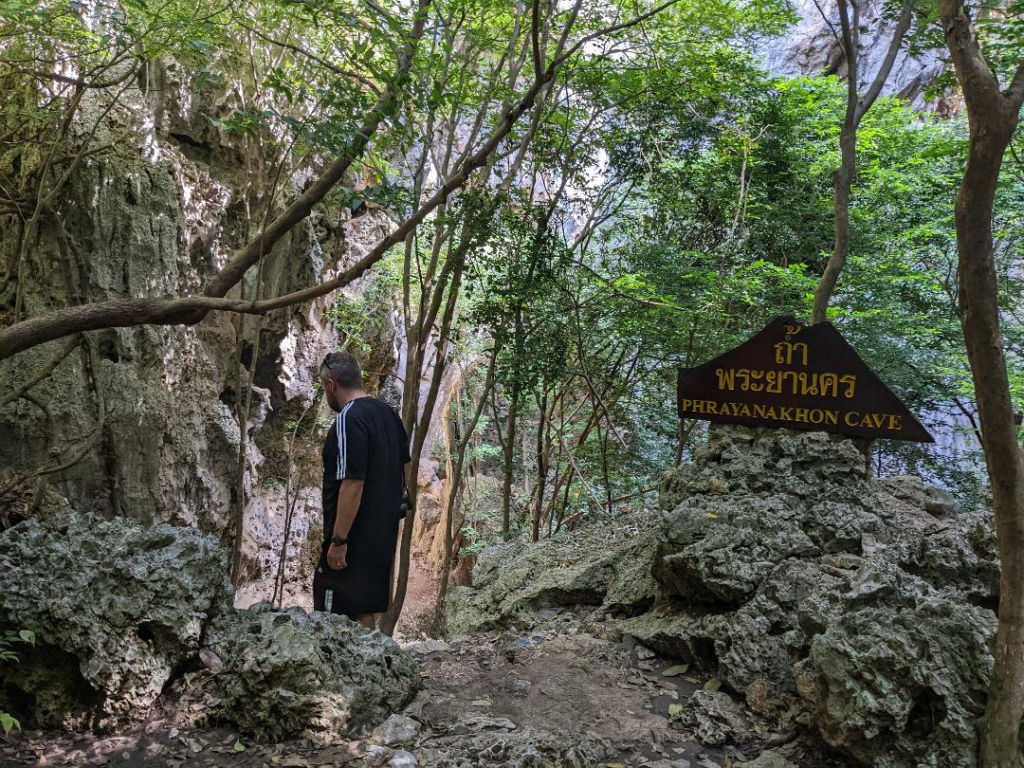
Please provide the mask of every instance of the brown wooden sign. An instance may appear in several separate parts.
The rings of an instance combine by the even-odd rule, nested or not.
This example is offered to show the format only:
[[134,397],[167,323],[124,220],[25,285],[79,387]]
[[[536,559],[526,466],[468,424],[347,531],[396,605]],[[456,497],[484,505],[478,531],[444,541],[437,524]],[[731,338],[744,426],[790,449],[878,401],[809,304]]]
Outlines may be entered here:
[[678,371],[678,409],[680,417],[726,423],[825,431],[867,438],[884,438],[933,443],[932,436],[857,354],[830,322],[808,325],[786,317],[776,319],[746,342],[701,366]]

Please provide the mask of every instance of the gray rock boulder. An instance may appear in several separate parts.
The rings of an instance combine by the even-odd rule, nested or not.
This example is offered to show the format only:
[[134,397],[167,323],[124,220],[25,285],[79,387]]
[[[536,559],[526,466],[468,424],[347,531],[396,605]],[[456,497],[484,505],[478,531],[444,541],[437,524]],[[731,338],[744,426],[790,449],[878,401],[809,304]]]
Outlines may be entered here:
[[818,548],[794,521],[786,519],[789,514],[779,499],[766,500],[756,497],[697,497],[665,516],[664,541],[660,549],[661,558],[654,563],[653,574],[668,591],[684,601],[737,605],[747,600],[777,564],[791,557],[808,557],[818,553]]
[[212,616],[230,610],[231,589],[226,579],[227,555],[214,538],[193,529],[163,525],[147,528],[126,519],[102,520],[76,514],[24,521],[0,534],[0,628],[35,631],[38,646],[19,648],[20,662],[0,666],[0,689],[25,722],[47,727],[108,724],[145,711],[157,698],[178,664],[197,653],[203,629]]
[[473,587],[458,587],[451,589],[445,627],[450,634],[461,634],[517,624],[531,624],[539,620],[538,612],[564,605],[592,605],[629,614],[642,612],[653,604],[661,591],[651,572],[657,553],[658,515],[640,513],[613,525],[593,524],[571,534],[560,534],[531,546],[518,543],[493,548],[482,553],[473,571]]
[[[787,26],[781,35],[758,42],[756,50],[766,69],[774,74],[790,77],[799,76],[814,76],[833,71],[845,80],[847,67],[834,31],[841,27],[836,6],[817,4],[809,0],[795,0],[791,5],[798,22]],[[943,50],[914,48],[911,52],[904,45],[896,55],[892,70],[882,90],[882,95],[895,95],[908,100],[918,109],[942,106],[942,100],[933,105],[926,91],[945,70],[945,55]],[[859,4],[860,20],[860,88],[865,89],[878,70],[886,53],[896,20],[881,0],[868,0]]]
[[679,713],[671,716],[670,721],[673,727],[679,727],[693,734],[695,740],[706,746],[719,746],[748,737],[750,732],[750,725],[740,705],[723,692],[700,690],[695,691]]
[[938,487],[925,484],[921,477],[904,475],[885,478],[880,480],[879,484],[889,493],[896,498],[906,501],[938,517],[943,517],[959,515],[965,511],[956,499],[948,492]]
[[277,612],[264,602],[245,610],[220,616],[210,627],[205,645],[223,661],[224,670],[213,678],[212,688],[220,703],[216,714],[260,739],[280,740],[302,736],[322,740],[334,735],[357,734],[370,730],[411,701],[420,685],[419,669],[412,657],[379,631],[371,631],[342,616],[316,612],[308,614],[299,607]]
[[396,750],[387,764],[391,768],[414,768],[419,765],[418,761],[413,754],[405,750]]
[[422,727],[419,722],[409,717],[394,713],[383,722],[375,734],[385,746],[394,747],[413,741],[419,733]]
[[826,741],[864,763],[881,766],[972,765],[976,736],[975,723],[982,711],[991,663],[990,654],[999,571],[990,516],[983,512],[965,514],[943,493],[909,477],[873,482],[864,477],[860,456],[851,445],[824,435],[718,427],[696,463],[667,476],[663,484],[664,534],[654,574],[676,600],[692,607],[671,617],[647,615],[628,622],[626,629],[658,649],[700,663],[764,714],[797,696]]
[[814,720],[824,740],[865,764],[880,766],[936,766],[966,768],[975,766],[977,722],[984,710],[992,661],[989,649],[995,633],[995,616],[988,611],[938,593],[913,577],[887,578],[876,574],[861,581],[849,595],[849,609],[810,641],[808,656],[793,667],[801,696],[812,708]]
[[705,673],[714,673],[735,692],[748,693],[756,687],[759,698],[777,699],[781,694],[796,694],[796,683],[792,671],[792,662],[803,654],[809,636],[822,629],[841,609],[839,592],[847,589],[854,572],[813,559],[808,561],[792,559],[776,568],[747,603],[732,611],[711,610],[700,607],[677,610],[667,605],[622,622],[622,630],[663,654],[686,661]]
[[797,768],[796,765],[781,755],[771,750],[766,750],[759,755],[754,760],[748,761],[742,763],[742,768]]
[[685,463],[665,474],[661,481],[659,503],[662,509],[670,511],[695,497],[706,496],[766,495],[780,493],[800,499],[822,501],[822,485],[831,486],[832,493],[826,499],[836,501],[855,501],[864,489],[860,483],[865,480],[866,474],[863,457],[850,441],[837,436],[819,432],[802,432],[720,425],[712,425],[708,443],[697,449],[692,462]]
[[[663,475],[659,513],[634,541],[615,539],[613,522],[569,540],[515,545],[482,559],[477,584],[459,599],[476,626],[506,627],[539,603],[608,602],[614,578],[631,568],[639,597],[625,600],[627,618],[607,622],[607,611],[582,627],[606,637],[629,636],[722,681],[723,691],[739,694],[766,722],[784,730],[796,724],[811,725],[827,742],[858,763],[887,768],[971,766],[976,744],[975,724],[983,709],[991,666],[990,651],[999,586],[999,566],[991,517],[987,511],[964,513],[950,497],[912,477],[875,481],[866,476],[863,456],[850,440],[822,434],[713,425],[708,444],[695,452],[694,460]],[[695,717],[688,728],[704,727],[710,740],[731,738]]]

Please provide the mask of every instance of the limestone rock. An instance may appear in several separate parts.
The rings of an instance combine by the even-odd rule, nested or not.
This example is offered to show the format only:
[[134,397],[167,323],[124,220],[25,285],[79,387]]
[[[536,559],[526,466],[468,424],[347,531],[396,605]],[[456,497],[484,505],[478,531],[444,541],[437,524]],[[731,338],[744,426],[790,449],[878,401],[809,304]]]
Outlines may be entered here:
[[396,750],[387,764],[392,768],[414,768],[419,765],[418,761],[413,754],[405,750]]
[[884,604],[850,611],[811,641],[808,657],[795,666],[800,693],[813,707],[814,719],[824,740],[866,764],[899,766],[922,765],[967,768],[975,765],[976,724],[984,709],[991,665],[990,644],[994,637],[995,617],[991,612],[940,595],[922,586],[920,596],[903,592],[908,605],[900,610]]
[[382,743],[389,747],[394,747],[414,740],[420,732],[421,724],[412,718],[398,714],[393,714],[379,727],[377,735]]
[[803,499],[819,499],[823,483],[832,486],[840,500],[855,499],[859,489],[856,484],[865,478],[864,458],[850,441],[837,436],[819,432],[802,432],[733,426],[712,425],[707,444],[696,450],[693,462],[683,464],[664,475],[661,483],[659,503],[663,510],[672,510],[681,503],[700,496],[764,495],[777,492]]
[[[241,432],[235,415],[238,357],[259,362],[242,470],[248,522],[242,544],[246,572],[253,580],[238,589],[241,604],[270,595],[287,517],[292,539],[286,564],[289,597],[303,596],[314,566],[307,554],[319,546],[293,546],[318,526],[317,514],[289,515],[284,489],[288,466],[311,466],[320,459],[318,440],[286,440],[307,406],[313,405],[316,370],[325,353],[344,341],[331,317],[340,296],[361,303],[360,343],[347,342],[374,375],[367,384],[382,396],[393,390],[398,354],[393,303],[386,289],[364,303],[360,296],[384,285],[379,275],[367,274],[341,291],[265,317],[258,328],[250,322],[239,340],[231,317],[212,314],[196,326],[147,326],[98,330],[91,336],[98,354],[95,366],[78,349],[32,389],[50,413],[21,398],[0,407],[0,466],[28,474],[46,465],[71,464],[58,475],[61,489],[78,510],[132,518],[147,525],[168,522],[219,534],[230,526],[231,499],[237,494]],[[70,175],[57,206],[67,239],[89,257],[75,300],[90,303],[133,298],[195,295],[248,238],[245,212],[249,157],[241,141],[213,124],[234,111],[236,98],[227,79],[200,87],[179,65],[157,57],[147,60],[145,83],[126,80],[118,101],[125,108],[111,111],[101,88],[85,94],[69,128],[73,142],[105,149],[66,169]],[[246,295],[279,296],[321,282],[362,258],[389,228],[386,212],[374,209],[347,221],[315,211],[277,241],[259,273],[245,276]],[[32,248],[19,285],[25,317],[38,317],[68,303],[66,282],[53,278],[55,265],[63,262],[55,231],[46,229]],[[17,364],[0,366],[0,391],[11,392],[31,380],[66,343],[62,338],[20,353]],[[320,484],[314,473],[299,473],[289,488],[309,510],[319,504]],[[289,167],[276,191],[282,206],[295,199],[308,183],[308,172]],[[16,227],[0,227],[0,263],[8,264],[21,245]],[[7,152],[5,162],[17,157],[22,178],[31,178],[45,155]],[[97,423],[99,396],[106,403],[107,423]],[[314,406],[303,423],[308,427],[318,416]],[[103,429],[105,440],[84,439]],[[126,134],[145,137],[144,141],[124,141]],[[49,451],[71,447],[59,459]]]
[[224,661],[225,670],[214,678],[213,686],[220,701],[219,716],[234,723],[241,730],[261,738],[279,740],[301,736],[318,739],[367,731],[409,702],[419,687],[419,670],[412,658],[378,630],[371,631],[342,616],[316,612],[309,614],[298,608],[275,612],[268,603],[260,603],[248,609],[221,617],[210,627],[206,644]]
[[945,490],[937,487],[925,484],[921,477],[904,475],[885,478],[879,481],[881,486],[894,497],[907,501],[937,517],[947,517],[963,514],[964,510],[957,500]]
[[[875,481],[866,476],[863,457],[851,441],[828,434],[713,425],[706,445],[695,452],[694,460],[662,476],[659,515],[631,516],[646,522],[636,538],[616,538],[614,523],[577,532],[576,537],[497,549],[481,558],[475,587],[456,593],[454,614],[463,626],[499,628],[526,621],[540,606],[604,603],[581,628],[608,639],[631,638],[721,680],[725,698],[697,696],[688,721],[714,742],[733,737],[695,711],[731,701],[726,692],[739,693],[750,708],[782,730],[801,722],[817,728],[829,743],[858,762],[885,767],[967,765],[976,747],[975,722],[983,707],[991,665],[990,648],[999,589],[999,564],[990,512],[962,512],[947,496],[912,477]],[[615,579],[630,572],[640,586],[617,610],[628,617],[617,619],[609,601]]]
[[19,473],[9,468],[0,468],[0,489],[5,489],[0,501],[0,529],[5,529],[27,519],[36,517],[45,518],[53,516],[67,516],[72,510],[68,500],[50,486],[44,484],[40,490],[36,483],[26,482],[27,478],[23,473]]
[[709,672],[717,667],[716,639],[724,636],[729,629],[718,616],[691,610],[672,612],[667,609],[656,609],[624,621],[621,628],[625,634],[633,636],[658,652],[693,665],[699,670]]
[[[834,71],[845,80],[846,68],[841,48],[833,32],[840,27],[837,6],[816,4],[810,0],[796,0],[791,6],[797,17],[797,24],[789,25],[780,36],[761,41],[756,48],[766,69],[774,74],[784,76],[815,76],[827,71]],[[919,109],[927,107],[926,91],[944,71],[944,51],[932,48],[908,50],[904,47],[897,52],[892,70],[882,90],[882,95],[896,95],[912,102],[914,107]],[[868,0],[860,5],[860,57],[861,89],[867,88],[869,79],[877,72],[885,55],[895,24],[895,17],[886,11],[886,5],[878,0]]]
[[565,768],[589,768],[617,758],[618,753],[607,739],[589,732],[575,733],[562,730],[540,730],[526,728],[517,732],[488,731],[465,736],[457,735],[431,739],[431,748],[418,750],[422,763],[440,768],[459,768],[468,764],[476,767],[529,768],[536,766],[559,766]]
[[732,741],[743,739],[749,734],[750,726],[740,706],[726,694],[720,691],[699,690],[694,693],[678,714],[672,716],[670,720],[674,727],[681,726],[692,733],[697,741],[707,746],[720,746]]
[[0,668],[2,687],[24,692],[32,710],[24,714],[40,726],[54,727],[108,723],[142,713],[156,700],[177,665],[197,653],[204,626],[213,615],[230,610],[231,589],[226,580],[227,555],[214,538],[193,529],[162,524],[148,529],[123,518],[106,521],[74,513],[23,522],[0,534],[0,628],[34,630],[39,644],[34,648],[19,648],[20,663]]
[[904,569],[919,576],[935,587],[952,589],[961,592],[973,603],[995,609],[998,602],[1000,571],[993,518],[989,510],[980,510],[956,516],[945,521],[935,521],[919,534],[899,538],[893,555]]
[[473,573],[473,587],[457,587],[450,591],[446,624],[449,634],[458,634],[535,621],[537,611],[564,605],[586,604],[628,613],[639,613],[653,604],[660,590],[651,573],[657,549],[656,530],[659,522],[654,514],[637,514],[630,517],[630,525],[609,526],[594,524],[570,534],[560,534],[531,546],[518,543],[488,549],[481,553]]
[[386,764],[396,752],[390,748],[372,744],[367,746],[362,758],[363,764],[372,768],[377,768]]
[[448,643],[442,640],[434,638],[427,638],[426,640],[413,642],[403,646],[407,652],[415,654],[426,654],[436,652],[443,652],[452,650],[452,646]]
[[665,516],[665,542],[660,551],[662,556],[654,568],[654,575],[662,585],[684,601],[736,605],[749,598],[775,565],[791,557],[806,557],[819,553],[814,543],[794,522],[785,519],[787,512],[777,500],[766,501],[741,496],[735,499],[698,497]]
[[490,716],[474,712],[468,712],[462,714],[452,728],[453,733],[474,733],[482,731],[499,730],[505,730],[514,731],[517,727],[515,723],[507,718]]
[[709,611],[697,607],[674,612],[664,609],[653,610],[623,622],[622,630],[666,655],[686,661],[705,673],[715,672],[731,689],[742,692],[756,684],[764,695],[776,697],[782,693],[795,693],[796,685],[791,668],[794,657],[799,656],[808,636],[801,627],[801,619],[811,628],[810,635],[826,625],[840,610],[840,591],[847,589],[852,572],[820,565],[814,561],[790,560],[778,567],[750,601],[731,612]]

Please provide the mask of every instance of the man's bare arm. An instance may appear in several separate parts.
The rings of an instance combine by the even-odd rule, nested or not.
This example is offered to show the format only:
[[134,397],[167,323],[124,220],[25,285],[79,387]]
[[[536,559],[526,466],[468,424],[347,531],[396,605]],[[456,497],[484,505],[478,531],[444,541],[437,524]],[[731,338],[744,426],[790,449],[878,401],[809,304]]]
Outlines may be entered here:
[[343,479],[339,489],[336,518],[333,531],[334,537],[347,538],[360,504],[364,484],[364,480],[348,479]]
[[[344,479],[339,489],[336,518],[332,536],[343,538],[347,537],[359,508],[363,487],[363,480]],[[328,566],[334,569],[341,569],[347,566],[347,544],[337,545],[331,543],[327,553],[327,560]]]

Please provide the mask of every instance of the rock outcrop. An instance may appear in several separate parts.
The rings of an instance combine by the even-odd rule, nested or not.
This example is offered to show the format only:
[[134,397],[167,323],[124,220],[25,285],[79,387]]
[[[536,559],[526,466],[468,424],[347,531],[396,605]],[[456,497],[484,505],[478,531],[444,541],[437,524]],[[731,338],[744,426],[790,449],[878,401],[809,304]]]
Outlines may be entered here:
[[575,533],[562,533],[533,545],[518,543],[484,549],[473,571],[473,587],[453,587],[450,593],[446,629],[452,634],[475,632],[522,621],[529,623],[537,612],[570,605],[602,606],[609,611],[639,613],[653,605],[661,589],[651,574],[657,547],[657,519],[642,515],[635,518],[619,519],[605,527],[594,526]]
[[24,521],[0,535],[0,627],[33,630],[38,641],[35,647],[18,646],[19,662],[0,666],[1,689],[16,711],[42,726],[105,724],[144,711],[155,702],[177,665],[197,652],[204,629],[212,616],[230,609],[231,589],[226,579],[227,555],[214,539],[193,529],[160,525],[149,529],[124,519],[104,521],[78,515]]
[[[245,323],[239,339],[233,317],[215,312],[194,326],[144,326],[96,331],[32,389],[33,400],[20,398],[0,407],[0,465],[25,473],[67,464],[55,478],[79,510],[128,517],[147,524],[190,525],[219,536],[227,529],[239,495],[239,456],[243,437],[236,406],[254,383],[252,406],[246,424],[243,483],[248,525],[243,542],[245,580],[256,588],[238,591],[241,604],[269,596],[287,517],[284,489],[290,472],[299,500],[291,521],[289,582],[307,584],[312,571],[303,552],[307,532],[318,525],[320,492],[316,466],[326,426],[317,420],[327,409],[318,402],[302,420],[299,440],[288,440],[305,410],[315,402],[313,382],[320,360],[340,342],[333,315],[339,301],[355,304],[380,281],[370,274],[340,292]],[[118,98],[123,106],[109,113],[101,91],[86,93],[71,133],[107,150],[85,153],[58,199],[59,216],[46,222],[28,254],[19,285],[27,318],[73,304],[133,298],[197,295],[264,218],[250,169],[262,162],[215,122],[234,112],[236,95],[225,85],[196,86],[183,66],[154,59],[146,64],[151,80],[143,91],[129,80]],[[316,211],[279,241],[256,270],[245,277],[242,295],[278,296],[322,282],[365,255],[389,224],[379,211],[340,221]],[[364,358],[362,343],[375,352],[365,363],[372,393],[391,387],[397,355],[391,300],[378,298],[361,307],[362,337],[349,348]],[[26,351],[0,369],[0,390],[13,392],[36,376],[67,343],[63,338]],[[18,229],[9,211],[0,213],[0,261],[10,264],[19,247]],[[0,156],[0,170],[31,179],[33,152]],[[300,193],[311,171],[286,172],[277,197],[282,206]],[[69,295],[64,254],[54,232],[65,232],[82,272]],[[147,139],[141,147],[125,140],[126,128]]]
[[977,719],[983,711],[991,664],[999,570],[990,515],[984,511],[964,513],[951,497],[912,478],[868,479],[861,453],[848,440],[820,433],[713,427],[709,441],[690,462],[666,474],[661,487],[661,511],[629,518],[642,535],[616,545],[610,531],[596,523],[571,543],[554,540],[530,547],[519,545],[487,554],[474,572],[474,587],[459,591],[451,606],[450,626],[461,629],[538,619],[536,609],[544,599],[565,604],[582,593],[592,605],[606,604],[611,575],[625,570],[624,552],[634,570],[631,582],[644,598],[620,603],[618,630],[721,681],[725,689],[744,698],[750,712],[775,724],[805,723],[813,727],[827,743],[865,766],[973,766]]
[[[833,4],[817,4],[810,0],[797,0],[792,6],[798,21],[778,37],[761,41],[756,47],[766,68],[774,74],[786,76],[811,76],[826,72],[834,72],[845,76],[845,60],[834,31],[840,28],[837,6]],[[925,90],[945,71],[944,52],[939,49],[916,49],[911,53],[904,44],[897,54],[891,74],[882,95],[896,95],[910,101],[918,108],[925,106]],[[863,90],[878,70],[887,50],[895,24],[895,18],[886,13],[886,5],[880,0],[871,0],[860,4],[859,68]]]
[[223,669],[214,678],[213,684],[219,703],[217,715],[234,723],[241,730],[268,741],[301,737],[320,739],[367,732],[412,699],[419,687],[419,669],[414,660],[383,633],[368,630],[345,617],[316,612],[309,614],[298,608],[275,612],[268,603],[257,604],[244,611],[226,613],[211,625],[206,645],[223,662]]
[[0,710],[16,712],[29,727],[107,726],[142,717],[178,674],[202,661],[213,676],[203,684],[212,701],[208,714],[219,722],[232,722],[242,732],[262,739],[341,737],[371,729],[410,700],[420,685],[417,664],[389,638],[342,617],[293,609],[278,612],[265,603],[240,612],[232,607],[232,590],[226,578],[228,554],[213,537],[191,528],[164,524],[148,528],[123,518],[107,521],[73,513],[22,522],[0,535],[0,631],[32,630],[38,640],[34,647],[18,645],[19,661],[0,666]]

